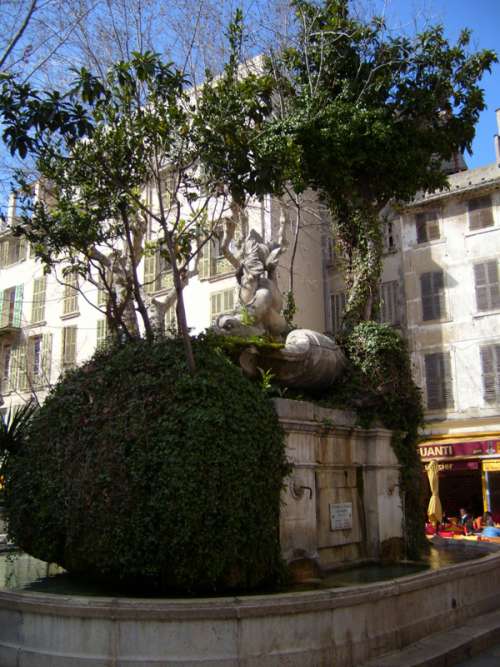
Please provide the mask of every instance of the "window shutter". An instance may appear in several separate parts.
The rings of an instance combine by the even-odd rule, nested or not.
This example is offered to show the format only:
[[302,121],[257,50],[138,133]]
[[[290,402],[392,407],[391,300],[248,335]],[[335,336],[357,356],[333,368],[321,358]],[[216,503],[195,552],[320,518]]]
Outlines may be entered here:
[[0,247],[0,268],[3,268],[8,265],[9,251],[9,240],[5,240],[1,242]]
[[28,353],[26,344],[22,344],[19,346],[18,367],[18,387],[21,392],[27,391],[29,387],[28,370],[27,366],[28,364]]
[[486,403],[498,403],[500,400],[500,345],[488,345],[480,348],[480,353],[482,370],[483,386],[483,398]]
[[433,210],[423,212],[416,215],[417,243],[423,243],[440,239],[439,221],[437,212]]
[[497,398],[496,393],[494,354],[494,346],[484,346],[486,347],[481,347],[480,352],[482,370],[483,386],[483,397],[486,403],[490,403],[495,402]]
[[391,281],[382,284],[380,291],[380,321],[384,323],[393,324],[398,324],[400,320],[399,314],[398,281]]
[[27,250],[28,244],[27,240],[23,237],[18,238],[19,246],[19,261],[25,261],[27,257]]
[[23,291],[24,287],[22,284],[15,287],[15,300],[13,317],[12,324],[15,327],[21,327],[22,312],[23,298]]
[[31,322],[34,323],[43,321],[45,316],[46,281],[46,276],[42,276],[44,277],[34,280],[33,293],[32,313]]
[[76,361],[76,345],[77,327],[75,326],[63,327],[63,336],[62,359],[62,365],[64,368],[69,367],[74,365]]
[[78,286],[78,277],[75,275],[69,275],[65,277],[66,284],[64,293],[63,314],[65,315],[75,313],[78,311],[78,294],[77,290]]
[[18,379],[19,359],[19,347],[17,346],[12,349],[11,354],[11,365],[10,369],[8,386],[10,391],[15,391],[17,388]]
[[97,321],[97,332],[96,347],[102,347],[105,343],[107,339],[107,319],[101,319]]
[[500,294],[499,290],[498,269],[498,260],[492,260],[487,263],[487,275],[489,287],[490,308],[495,309],[500,308]]
[[446,308],[444,288],[444,275],[442,271],[424,273],[420,276],[422,307],[422,319],[425,321],[440,319],[444,317],[446,313]]
[[156,250],[153,254],[149,254],[145,256],[144,261],[144,289],[146,293],[151,293],[155,291],[156,257]]
[[429,409],[437,409],[453,407],[453,396],[451,370],[451,363],[449,353],[433,353],[425,356],[425,367],[427,398],[427,405]]
[[488,196],[473,199],[468,202],[469,220],[469,227],[471,231],[486,228],[494,225],[491,204],[491,198]]
[[41,383],[45,385],[49,385],[51,377],[52,351],[52,347],[53,335],[50,333],[46,334],[43,334],[42,341],[42,374]]
[[233,310],[234,306],[234,292],[231,288],[231,290],[226,290],[224,293],[224,312],[229,312]]
[[333,333],[338,333],[341,328],[344,314],[345,310],[346,299],[346,295],[343,291],[332,295],[331,298],[332,320],[332,329]]
[[426,213],[418,213],[416,216],[416,225],[417,239],[417,243],[424,243],[429,240],[427,236],[426,217]]
[[198,272],[200,280],[205,279],[210,277],[211,273],[211,240],[208,240],[203,246],[200,251],[200,256],[198,264]]
[[427,213],[427,233],[429,241],[438,240],[440,237],[439,222],[437,213],[435,211],[431,211]]
[[1,291],[0,289],[0,326],[4,326],[3,318],[4,302],[6,297],[5,294],[6,290]]
[[167,335],[174,333],[177,329],[177,324],[176,311],[175,304],[167,309],[165,313],[164,324],[165,331]]
[[500,308],[500,296],[498,276],[498,263],[496,259],[491,261],[474,265],[474,273],[476,300],[476,306],[478,311],[483,311]]

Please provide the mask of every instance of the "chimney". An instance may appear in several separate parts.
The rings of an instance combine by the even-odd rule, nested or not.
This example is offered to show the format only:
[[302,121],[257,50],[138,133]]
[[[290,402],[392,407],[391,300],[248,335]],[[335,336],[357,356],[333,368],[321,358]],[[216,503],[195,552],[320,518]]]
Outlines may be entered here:
[[497,166],[500,167],[500,108],[497,108],[495,114],[496,112],[496,117],[497,127],[498,133],[494,137],[496,160]]

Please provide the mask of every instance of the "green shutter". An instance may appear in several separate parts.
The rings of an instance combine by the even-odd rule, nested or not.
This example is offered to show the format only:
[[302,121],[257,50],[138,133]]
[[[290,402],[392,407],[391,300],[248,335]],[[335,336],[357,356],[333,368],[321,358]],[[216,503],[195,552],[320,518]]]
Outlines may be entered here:
[[22,312],[23,294],[23,290],[24,286],[22,284],[15,287],[15,300],[13,318],[12,325],[15,327],[21,327]]

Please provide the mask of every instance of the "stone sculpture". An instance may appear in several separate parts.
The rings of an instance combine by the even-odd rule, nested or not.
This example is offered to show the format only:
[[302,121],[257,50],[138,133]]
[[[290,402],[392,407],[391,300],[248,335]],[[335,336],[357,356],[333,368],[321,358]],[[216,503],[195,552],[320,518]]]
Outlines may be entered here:
[[[239,305],[236,313],[220,315],[217,319],[214,328],[220,334],[243,336],[267,335],[276,340],[282,338],[286,330],[287,324],[282,314],[283,299],[277,283],[277,270],[279,258],[286,247],[282,243],[265,243],[259,233],[252,229],[243,243],[239,267],[236,274],[239,286]],[[249,377],[258,377],[261,369],[269,370],[277,381],[287,386],[311,389],[325,388],[332,384],[344,368],[345,358],[340,348],[333,340],[322,334],[306,329],[297,329],[289,333],[282,349],[267,350],[251,345],[242,352],[239,361],[243,370]]]

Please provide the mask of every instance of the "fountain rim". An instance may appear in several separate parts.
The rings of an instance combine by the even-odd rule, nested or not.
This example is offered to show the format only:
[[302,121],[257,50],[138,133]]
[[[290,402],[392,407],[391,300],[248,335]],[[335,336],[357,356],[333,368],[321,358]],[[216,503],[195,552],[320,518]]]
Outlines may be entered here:
[[[463,574],[473,566],[475,575],[497,567],[500,560],[500,549],[463,562],[446,565],[436,570],[420,572],[393,579],[368,584],[304,591],[205,598],[137,598],[75,595],[26,591],[0,590],[0,610],[7,608],[21,612],[52,614],[72,617],[103,618],[118,620],[137,620],[148,619],[169,620],[236,619],[318,611],[356,605],[420,589],[424,579],[428,587],[448,581],[454,581],[458,575]],[[478,548],[470,545],[457,548]]]

